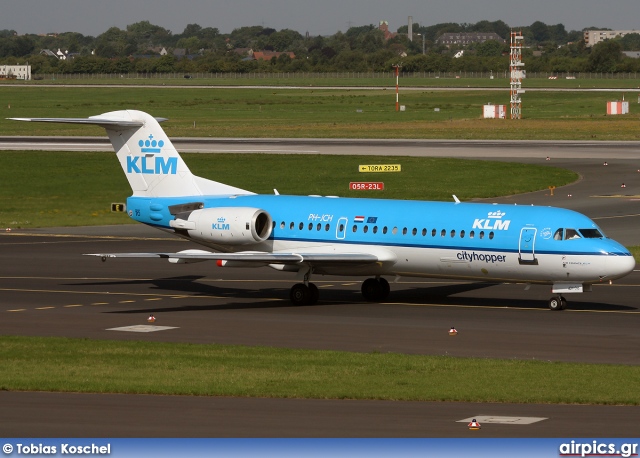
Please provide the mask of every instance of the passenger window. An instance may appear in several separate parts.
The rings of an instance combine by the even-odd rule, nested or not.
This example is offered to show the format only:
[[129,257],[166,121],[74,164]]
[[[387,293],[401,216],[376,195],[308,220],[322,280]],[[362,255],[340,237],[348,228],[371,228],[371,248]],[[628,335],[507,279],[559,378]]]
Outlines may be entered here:
[[407,227],[403,228],[402,234],[405,235],[407,234],[407,228],[405,228]]
[[280,225],[280,228],[283,229],[285,228],[285,223],[283,220]]
[[379,227],[375,226],[373,228],[373,232],[375,235],[378,231],[378,228]]
[[494,233],[493,231],[489,233],[489,239],[493,239],[494,237]]
[[290,226],[290,230],[293,230],[294,228],[294,222],[291,222],[289,228]]
[[312,230],[313,226],[313,223],[309,223],[308,226],[308,230]]
[[417,228],[413,228],[412,233],[413,236],[417,235]]
[[471,238],[474,238],[475,236],[475,231],[472,230],[469,234],[470,239]]
[[451,238],[455,237],[455,230],[451,230],[450,234]]
[[316,227],[316,230],[319,231],[320,231],[322,226],[321,227],[321,223],[318,223]]
[[426,236],[427,232],[426,228],[423,228],[422,231],[422,236]]
[[356,231],[357,233],[357,225],[353,225],[352,231],[355,233]]
[[330,229],[330,224],[326,224],[325,227],[325,231],[329,231]]
[[460,232],[460,237],[463,238],[465,237],[465,232],[466,231],[462,230]]
[[300,222],[299,225],[299,230],[303,230],[304,226],[304,223]]
[[383,228],[383,234],[387,234],[387,228],[385,225]]
[[441,237],[445,237],[446,233],[446,231],[447,230],[443,229],[441,231]]
[[392,230],[392,234],[395,235],[397,234],[398,230],[397,226],[396,228],[395,226]]
[[479,238],[482,239],[484,238],[484,231],[481,231],[479,234]]
[[339,228],[339,232],[343,232],[345,229],[345,228],[344,224],[340,224]]
[[435,228],[433,228],[431,233],[432,237],[435,237],[437,232]]
[[366,224],[363,228],[363,232],[366,233],[368,232],[368,227]]

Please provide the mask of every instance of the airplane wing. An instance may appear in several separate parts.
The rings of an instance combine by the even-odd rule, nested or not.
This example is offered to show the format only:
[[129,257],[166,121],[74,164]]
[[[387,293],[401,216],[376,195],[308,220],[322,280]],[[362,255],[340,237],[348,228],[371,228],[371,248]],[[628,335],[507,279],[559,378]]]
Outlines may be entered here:
[[101,257],[104,261],[108,258],[164,258],[173,263],[186,263],[212,260],[217,261],[239,261],[244,263],[261,265],[270,264],[281,264],[292,265],[305,263],[322,264],[371,264],[385,260],[374,254],[362,253],[309,253],[277,252],[273,253],[259,252],[215,253],[202,250],[187,250],[176,253],[165,253],[161,252],[151,253],[102,253],[84,254],[88,256]]

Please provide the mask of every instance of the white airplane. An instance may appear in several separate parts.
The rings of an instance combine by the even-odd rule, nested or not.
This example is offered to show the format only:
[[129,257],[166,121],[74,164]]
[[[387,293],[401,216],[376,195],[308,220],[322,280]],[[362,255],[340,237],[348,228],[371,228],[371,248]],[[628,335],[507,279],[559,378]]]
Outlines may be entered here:
[[10,118],[14,120],[98,125],[105,128],[133,192],[127,200],[127,212],[132,219],[192,241],[213,251],[192,249],[175,253],[93,253],[103,259],[121,257],[160,257],[175,263],[189,263],[212,260],[225,267],[270,267],[280,271],[296,273],[300,282],[291,287],[290,298],[294,304],[314,304],[318,299],[318,289],[310,280],[313,275],[369,276],[362,284],[362,294],[367,301],[383,301],[391,290],[385,277],[423,277],[490,282],[552,285],[553,296],[548,303],[552,310],[563,310],[567,304],[562,294],[590,291],[593,284],[607,283],[631,273],[636,261],[626,248],[606,236],[591,219],[574,211],[550,207],[476,203],[416,201],[308,196],[262,195],[193,175],[158,123],[164,121],[141,111],[121,110],[85,118]]

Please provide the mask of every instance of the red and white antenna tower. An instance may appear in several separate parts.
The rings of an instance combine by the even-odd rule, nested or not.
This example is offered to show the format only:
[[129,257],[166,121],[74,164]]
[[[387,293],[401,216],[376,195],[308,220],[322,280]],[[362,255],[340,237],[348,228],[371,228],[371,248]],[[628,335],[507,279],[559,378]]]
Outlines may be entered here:
[[521,119],[521,102],[520,95],[525,91],[521,88],[524,64],[521,60],[523,39],[522,32],[513,32],[509,33],[511,38],[510,43],[510,107],[511,119]]
[[399,64],[395,65],[391,66],[395,69],[396,85],[396,111],[399,111],[399,69],[403,66]]

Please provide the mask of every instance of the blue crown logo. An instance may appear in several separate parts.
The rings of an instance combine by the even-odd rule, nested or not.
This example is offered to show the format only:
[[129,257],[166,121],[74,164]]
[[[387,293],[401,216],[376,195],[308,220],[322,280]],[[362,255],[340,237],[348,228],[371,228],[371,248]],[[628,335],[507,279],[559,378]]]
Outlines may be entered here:
[[139,140],[138,143],[143,153],[150,153],[155,154],[161,152],[161,148],[165,145],[163,140],[156,141],[153,137],[153,134],[149,134],[149,139],[145,140]]
[[224,223],[226,220],[226,218],[224,217],[220,217],[216,220],[220,223]]

